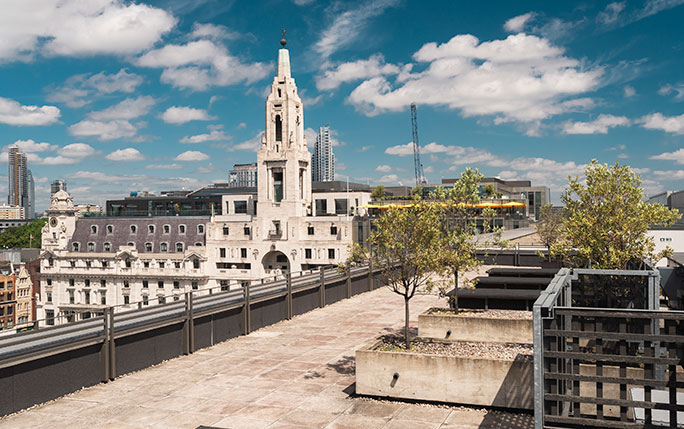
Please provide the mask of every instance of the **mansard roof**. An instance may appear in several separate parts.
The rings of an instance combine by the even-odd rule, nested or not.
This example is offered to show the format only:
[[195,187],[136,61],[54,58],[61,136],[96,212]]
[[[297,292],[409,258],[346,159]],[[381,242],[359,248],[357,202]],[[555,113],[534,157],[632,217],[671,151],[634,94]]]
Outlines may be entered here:
[[[203,247],[206,243],[206,224],[210,222],[210,217],[195,217],[170,216],[166,217],[139,217],[79,218],[76,223],[75,231],[68,244],[68,250],[72,250],[74,242],[79,242],[80,252],[86,252],[88,243],[95,243],[95,252],[105,252],[103,243],[110,243],[111,247],[109,253],[116,253],[121,246],[126,246],[130,243],[134,243],[137,253],[160,253],[160,243],[167,243],[169,253],[176,253],[176,243],[183,243],[183,248],[186,249],[200,242]],[[152,243],[152,252],[146,252],[145,243]],[[198,225],[204,225],[204,233],[198,233]],[[185,225],[185,233],[181,234],[179,230],[180,225]],[[164,233],[163,227],[169,225],[169,233]],[[154,233],[149,232],[149,225],[154,226]],[[130,230],[133,224],[136,228],[135,234]],[[107,226],[112,226],[112,233],[108,232]],[[91,229],[96,226],[96,233]]]

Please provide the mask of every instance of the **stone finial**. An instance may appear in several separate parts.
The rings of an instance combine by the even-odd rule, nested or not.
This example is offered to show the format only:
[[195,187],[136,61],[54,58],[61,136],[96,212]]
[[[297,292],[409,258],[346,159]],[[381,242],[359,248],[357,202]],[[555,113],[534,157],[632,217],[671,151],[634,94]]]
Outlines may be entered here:
[[283,36],[280,42],[281,46],[284,48],[286,44],[287,43],[285,38],[286,32],[286,31],[284,28],[282,31]]

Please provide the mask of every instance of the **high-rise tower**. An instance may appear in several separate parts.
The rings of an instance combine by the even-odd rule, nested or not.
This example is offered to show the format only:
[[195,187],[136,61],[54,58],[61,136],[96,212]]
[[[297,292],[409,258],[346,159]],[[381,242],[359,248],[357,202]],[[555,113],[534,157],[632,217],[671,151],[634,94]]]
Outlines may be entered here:
[[319,132],[316,139],[312,161],[312,181],[335,181],[335,158],[332,149],[332,140],[330,134],[330,126],[319,127]]
[[29,216],[29,190],[27,166],[27,157],[17,146],[9,148],[8,155],[8,183],[9,187],[8,202],[9,205],[20,206],[25,208],[25,216]]
[[302,101],[298,95],[295,80],[291,77],[289,52],[285,47],[286,42],[283,34],[282,47],[278,54],[278,71],[273,81],[271,91],[266,101],[265,116],[265,128],[261,147],[257,152],[258,183],[258,213],[267,217],[274,215],[285,217],[292,216],[305,216],[311,203],[311,155],[307,148],[304,134]]

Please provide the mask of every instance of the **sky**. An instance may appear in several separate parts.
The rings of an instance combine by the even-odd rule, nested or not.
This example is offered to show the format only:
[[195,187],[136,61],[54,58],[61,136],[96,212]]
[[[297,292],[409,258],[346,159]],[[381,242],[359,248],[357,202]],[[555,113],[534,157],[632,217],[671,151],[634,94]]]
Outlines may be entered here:
[[[243,1],[217,0],[24,0],[3,2],[0,18],[0,134],[3,159],[10,145],[19,145],[27,154],[36,183],[37,210],[45,210],[49,204],[49,182],[64,179],[76,203],[101,203],[143,190],[195,189],[214,182],[225,182],[233,164],[255,162],[264,123],[264,102],[274,75],[281,32],[285,27],[293,74],[303,100],[308,145],[312,148],[317,128],[329,124],[335,138],[336,178],[374,185],[415,185],[409,104],[416,103],[422,165],[429,183],[439,183],[442,178],[457,177],[466,166],[503,179],[526,179],[550,187],[553,201],[557,202],[570,176],[580,176],[590,160],[631,165],[642,177],[647,194],[684,188],[684,0],[639,0],[619,2],[509,2],[377,0],[355,1],[281,0]],[[0,194],[7,194],[7,176],[0,179]]]

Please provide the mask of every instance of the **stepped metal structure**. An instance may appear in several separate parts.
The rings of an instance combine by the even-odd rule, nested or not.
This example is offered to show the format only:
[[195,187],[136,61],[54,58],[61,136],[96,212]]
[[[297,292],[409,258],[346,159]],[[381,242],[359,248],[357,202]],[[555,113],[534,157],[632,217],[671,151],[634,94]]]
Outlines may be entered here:
[[420,149],[418,133],[417,122],[417,108],[415,103],[411,103],[410,108],[411,114],[412,130],[414,161],[415,178],[416,186],[425,185],[427,182],[424,176],[423,168],[422,164],[420,160]]

